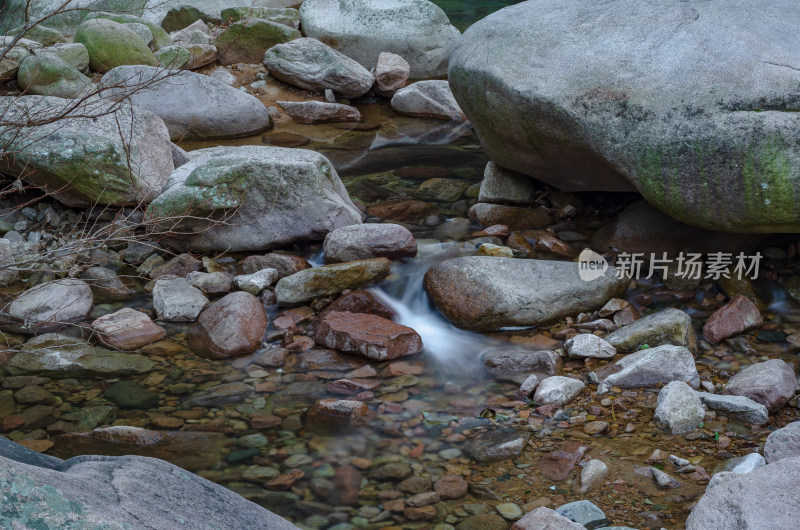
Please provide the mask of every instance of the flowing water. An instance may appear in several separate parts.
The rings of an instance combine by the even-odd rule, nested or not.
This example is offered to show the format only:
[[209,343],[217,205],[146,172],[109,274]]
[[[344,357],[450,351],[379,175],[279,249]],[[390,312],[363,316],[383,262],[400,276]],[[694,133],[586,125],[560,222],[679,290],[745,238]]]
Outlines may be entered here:
[[[38,383],[55,397],[61,420],[84,430],[108,425],[141,427],[167,433],[165,444],[147,448],[88,446],[92,452],[136,452],[170,459],[308,528],[434,528],[438,524],[457,524],[475,515],[497,513],[497,505],[513,502],[525,511],[587,498],[602,508],[612,524],[643,528],[681,528],[693,503],[704,490],[703,477],[677,476],[683,485],[675,490],[658,490],[650,479],[635,472],[656,448],[687,459],[711,473],[727,459],[754,451],[770,432],[722,418],[712,419],[690,436],[668,436],[651,423],[657,390],[615,391],[599,397],[590,384],[572,404],[554,409],[516,399],[518,384],[488,375],[482,356],[490,349],[556,350],[562,346],[566,324],[479,334],[452,327],[434,308],[422,287],[426,269],[439,260],[477,251],[469,236],[481,228],[464,221],[487,160],[469,126],[395,116],[384,101],[357,101],[365,120],[357,126],[279,124],[277,129],[255,137],[211,144],[287,145],[320,151],[330,158],[352,196],[369,206],[386,200],[419,196],[419,184],[436,177],[464,184],[456,199],[422,199],[436,212],[421,222],[398,221],[410,228],[419,242],[419,258],[395,262],[390,276],[371,292],[395,313],[397,321],[418,331],[426,348],[422,354],[393,362],[376,363],[315,348],[287,353],[284,363],[263,357],[279,350],[287,334],[270,326],[264,349],[248,357],[225,361],[202,359],[186,347],[187,324],[169,324],[169,337],[142,350],[157,366],[151,373],[134,377],[43,380]],[[764,330],[772,333],[704,349],[697,361],[703,380],[721,384],[740,367],[770,357],[797,362],[784,337],[800,329],[798,305],[774,279],[786,274],[787,260],[776,259],[758,288],[767,304]],[[592,234],[635,198],[610,194],[578,194],[567,198],[542,185],[542,201],[572,201],[580,213],[552,227],[578,250],[588,245]],[[368,424],[335,431],[323,430],[305,420],[306,410],[320,397],[340,397],[328,385],[345,377],[369,380],[371,386],[356,396],[372,409]],[[656,282],[641,282],[625,296],[642,314],[673,305],[689,312],[699,324],[722,300],[713,284],[701,285],[691,292],[671,290]],[[581,468],[568,472],[575,462],[563,457],[564,443],[588,445],[588,457],[604,460],[611,470],[606,482],[592,492],[580,493],[575,478]],[[411,510],[395,500],[432,489],[430,483],[445,475],[459,475],[471,483],[468,494]],[[10,430],[11,438],[54,442],[52,453],[65,457],[88,451],[86,443],[45,422],[35,428]],[[105,390],[118,381],[134,381],[157,397],[157,404],[114,409]],[[522,434],[530,438],[519,456],[498,462],[479,462],[469,456],[469,450]],[[513,1],[439,1],[460,28]],[[190,404],[190,396],[233,382],[249,383],[255,392],[231,403],[221,398],[205,405]],[[96,305],[92,318],[128,306],[153,313],[149,297],[140,296],[130,301]],[[585,377],[607,361],[565,361],[562,373]],[[323,261],[319,243],[288,250],[319,266]],[[296,335],[312,336],[312,310],[300,307]],[[775,415],[769,427],[779,426],[798,417],[794,403]],[[236,274],[242,255],[216,257],[220,267]],[[281,89],[269,88],[261,96],[271,101]],[[567,470],[566,480],[553,480],[553,473]],[[542,252],[541,259],[569,259]],[[34,408],[25,404],[16,411],[24,415]],[[188,150],[210,145],[185,142]],[[663,461],[655,464],[676,475]],[[143,281],[134,286],[143,294]],[[280,310],[272,308],[271,321]]]

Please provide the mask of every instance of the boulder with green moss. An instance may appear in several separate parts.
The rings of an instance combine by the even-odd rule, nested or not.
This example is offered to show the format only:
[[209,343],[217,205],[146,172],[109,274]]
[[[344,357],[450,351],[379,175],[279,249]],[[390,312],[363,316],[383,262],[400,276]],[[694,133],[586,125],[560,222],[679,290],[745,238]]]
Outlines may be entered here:
[[0,159],[0,170],[15,178],[22,173],[27,182],[46,190],[63,203],[70,206],[88,206],[92,204],[133,204],[148,202],[159,194],[173,169],[171,147],[167,130],[162,120],[148,111],[126,105],[115,107],[104,101],[86,102],[72,110],[70,101],[54,97],[25,96],[0,98],[0,112],[8,124],[0,128],[0,145],[6,146],[6,157]]
[[46,52],[55,54],[82,73],[85,74],[90,74],[89,63],[89,58],[88,51],[84,45],[77,43],[60,44],[47,48]]
[[98,19],[107,19],[122,24],[128,24],[137,23],[145,25],[150,31],[152,35],[152,47],[153,51],[157,51],[162,48],[173,44],[172,40],[167,32],[159,25],[153,22],[137,16],[129,14],[125,14],[102,12],[95,12],[88,15],[85,20]]
[[30,21],[37,21],[42,20],[46,26],[58,30],[66,35],[73,35],[88,14],[97,11],[122,13],[140,16],[149,0],[70,0],[66,2],[62,0],[4,0],[0,5],[5,4],[3,15],[0,19],[0,32],[21,26],[25,23],[26,12]]
[[449,79],[454,95],[475,128],[490,159],[498,165],[568,190],[638,191],[654,206],[684,223],[710,229],[737,232],[800,232],[800,65],[798,61],[800,4],[792,0],[757,3],[740,0],[708,0],[700,3],[671,0],[563,1],[531,0],[498,11],[470,27],[457,44],[450,59]]
[[106,19],[92,19],[81,24],[75,35],[74,42],[82,44],[87,48],[90,59],[90,69],[96,72],[104,73],[118,66],[125,65],[143,65],[156,66],[158,63],[152,52],[136,33],[122,24]]
[[194,151],[192,159],[173,173],[163,194],[150,204],[145,216],[157,231],[162,224],[174,223],[175,216],[186,216],[175,229],[181,236],[164,241],[174,249],[206,251],[253,251],[264,250],[311,239],[319,240],[335,228],[361,223],[361,214],[353,203],[331,163],[321,154],[307,150],[260,146],[218,147]]
[[[25,31],[24,38],[37,42],[38,42],[44,46],[51,46],[60,43],[66,42],[66,39],[62,33],[56,29],[40,24]],[[7,32],[7,35],[14,36],[18,35],[23,31],[23,27],[21,26]]]
[[295,29],[299,29],[300,23],[300,15],[298,9],[288,8],[260,7],[243,6],[223,9],[221,12],[222,21],[227,24],[252,19],[262,19],[286,25]]
[[196,69],[211,63],[216,59],[217,54],[217,50],[215,46],[207,44],[193,44],[189,45],[176,45],[164,47],[154,54],[162,67],[173,69]]
[[214,44],[218,48],[220,64],[227,65],[239,63],[258,64],[262,62],[266,51],[276,45],[300,38],[301,34],[298,30],[279,23],[255,18],[232,23],[215,39]]
[[25,59],[18,72],[17,79],[18,85],[30,95],[53,96],[61,98],[77,98],[88,95],[94,87],[90,79],[57,55],[44,50]]

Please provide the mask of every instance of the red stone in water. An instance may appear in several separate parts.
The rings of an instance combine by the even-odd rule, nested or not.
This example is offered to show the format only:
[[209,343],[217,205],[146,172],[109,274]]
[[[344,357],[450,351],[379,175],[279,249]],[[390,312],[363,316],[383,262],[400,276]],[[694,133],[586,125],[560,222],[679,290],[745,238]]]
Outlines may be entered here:
[[712,314],[706,322],[703,328],[703,335],[711,344],[716,344],[725,339],[758,327],[763,324],[763,319],[756,305],[743,295],[737,295],[727,304]]
[[558,450],[552,452],[545,455],[540,461],[540,469],[543,475],[547,478],[554,481],[561,481],[567,479],[575,466],[591,448],[577,441],[568,441],[561,444]]
[[318,344],[341,351],[360,355],[373,360],[386,360],[422,352],[422,341],[419,335],[412,329],[375,315],[339,312],[330,312],[320,322],[317,329],[316,338]]

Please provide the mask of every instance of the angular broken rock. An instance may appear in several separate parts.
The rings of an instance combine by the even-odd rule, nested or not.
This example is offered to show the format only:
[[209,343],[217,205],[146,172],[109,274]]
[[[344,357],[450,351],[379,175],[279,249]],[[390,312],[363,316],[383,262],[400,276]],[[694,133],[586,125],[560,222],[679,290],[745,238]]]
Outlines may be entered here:
[[705,410],[701,401],[696,392],[686,383],[679,381],[673,381],[663,387],[659,393],[654,418],[656,425],[674,435],[685,434],[694,431],[702,422],[705,416]]
[[385,258],[378,258],[324,266],[303,270],[279,280],[274,288],[279,305],[292,305],[309,301],[315,298],[335,295],[346,289],[357,289],[374,284],[386,277],[390,273],[391,261]]
[[572,401],[581,391],[586,386],[583,382],[569,377],[557,376],[552,376],[541,381],[536,389],[534,396],[534,401],[538,404],[545,405],[549,404],[564,405]]
[[705,392],[697,392],[698,397],[708,408],[724,416],[744,423],[762,425],[769,420],[769,414],[767,409],[764,405],[744,396],[732,395],[722,395]]
[[530,436],[529,434],[517,433],[508,434],[504,433],[497,433],[487,434],[481,433],[478,437],[474,439],[465,446],[464,451],[469,457],[478,462],[491,462],[503,460],[520,456]]
[[270,268],[265,268],[250,274],[234,276],[233,281],[237,288],[251,294],[256,295],[272,284],[278,277],[278,270]]
[[591,333],[585,333],[577,335],[565,342],[564,348],[570,357],[589,358],[612,358],[616,353],[616,349],[605,340]]
[[716,344],[727,338],[735,336],[763,325],[763,319],[758,308],[753,302],[743,295],[737,295],[727,304],[713,313],[707,320],[703,328],[703,335],[711,344]]
[[122,350],[133,350],[162,339],[166,337],[166,332],[162,327],[157,325],[145,314],[130,308],[124,308],[116,312],[105,315],[92,322],[91,327],[98,333],[99,339],[102,343],[110,347]]
[[320,399],[315,402],[306,415],[305,422],[308,427],[343,427],[363,423],[370,415],[370,408],[364,403],[359,401],[330,399]]
[[619,361],[598,371],[598,376],[602,379],[601,387],[606,388],[613,386],[629,388],[652,387],[657,385],[674,381],[682,381],[694,388],[698,388],[700,380],[692,353],[687,348],[680,346],[664,345],[654,348],[649,348],[627,355]]
[[691,317],[683,311],[673,308],[669,308],[642,318],[617,330],[605,337],[606,341],[619,350],[625,352],[634,351],[645,345],[655,347],[667,344],[685,347],[694,353],[698,352],[697,347],[696,335],[692,325]]
[[177,278],[166,280],[156,280],[153,290],[153,305],[159,320],[172,321],[194,321],[209,302],[200,289],[191,286],[185,278]]
[[793,396],[798,386],[793,366],[780,359],[773,359],[745,367],[730,379],[725,388],[725,393],[747,397],[765,406],[770,413],[774,413],[785,405]]
[[512,530],[587,530],[583,525],[576,523],[565,517],[557,513],[556,511],[546,507],[539,507],[523,516],[522,518],[515,522],[511,529]]
[[421,353],[423,346],[421,338],[413,329],[375,315],[343,312],[331,312],[318,324],[316,332],[316,340],[318,344],[344,352],[363,356],[372,360],[381,361]]
[[518,390],[515,395],[519,399],[530,398],[533,394],[535,390],[538,383],[538,378],[535,374],[531,374],[525,379]]
[[557,374],[561,367],[561,359],[559,355],[552,351],[547,350],[533,351],[518,350],[510,351],[504,350],[494,351],[490,350],[486,355],[484,362],[487,371],[495,378],[500,380],[521,383],[532,373],[550,376]]
[[193,351],[208,358],[219,359],[228,358],[252,352],[260,348],[268,324],[268,320],[261,302],[253,295],[243,291],[228,294],[212,304],[200,314],[190,333],[189,345]]
[[278,279],[291,275],[302,270],[311,268],[311,265],[302,257],[284,254],[272,253],[265,255],[249,256],[243,260],[242,267],[245,274],[251,274],[263,269],[270,268],[277,270],[278,274]]
[[375,92],[379,95],[390,98],[399,90],[405,86],[410,75],[411,69],[409,63],[399,55],[382,51],[379,55],[374,75],[375,79]]

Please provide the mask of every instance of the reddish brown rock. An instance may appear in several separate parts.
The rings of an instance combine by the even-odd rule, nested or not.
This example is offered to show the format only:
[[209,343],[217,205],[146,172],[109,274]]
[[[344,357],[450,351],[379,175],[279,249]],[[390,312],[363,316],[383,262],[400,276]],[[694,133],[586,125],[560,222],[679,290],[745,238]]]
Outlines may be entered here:
[[703,335],[708,342],[716,344],[727,338],[735,336],[763,325],[763,319],[760,312],[755,304],[745,296],[739,294],[727,304],[713,313],[707,320],[703,328]]
[[326,388],[328,392],[343,395],[352,395],[364,391],[373,390],[380,386],[380,382],[374,379],[365,379],[353,378],[351,379],[341,379],[331,382]]
[[348,505],[357,505],[359,501],[359,492],[363,476],[361,472],[353,466],[345,465],[336,469],[334,473],[333,482],[336,487],[337,495],[337,504]]
[[306,425],[312,428],[319,427],[344,427],[357,424],[362,423],[367,419],[370,414],[370,410],[368,406],[360,401],[332,399],[318,399],[306,414]]
[[304,477],[304,472],[299,469],[294,469],[289,472],[265,483],[264,487],[267,489],[279,491],[284,491],[288,490],[299,480]]
[[473,237],[489,237],[494,236],[502,239],[508,237],[509,233],[509,227],[505,225],[501,224],[496,224],[488,227],[474,234],[473,233]]
[[541,459],[539,464],[541,472],[547,479],[555,481],[561,481],[567,479],[577,463],[582,459],[584,455],[589,449],[589,447],[576,441],[568,441],[561,444],[558,449],[547,454]]
[[91,326],[98,334],[100,341],[107,346],[122,350],[133,350],[162,339],[166,337],[166,332],[161,326],[157,325],[145,314],[130,308],[124,308],[116,312],[101,317],[92,322]]
[[317,343],[330,348],[345,352],[359,355],[374,360],[381,361],[421,353],[423,346],[421,338],[413,329],[374,315],[342,312],[330,312],[318,325],[316,335]]
[[434,215],[439,213],[439,208],[435,205],[431,203],[409,199],[401,199],[387,201],[375,204],[367,208],[366,214],[383,219],[411,222],[417,222],[429,216]]
[[465,479],[457,475],[446,475],[439,479],[434,485],[434,489],[442,499],[456,499],[466,495],[468,488],[468,484]]
[[272,268],[278,271],[278,278],[281,278],[312,267],[304,258],[297,256],[282,254],[272,253],[261,256],[249,256],[243,260],[242,265],[244,274],[251,274],[267,268]]
[[238,291],[227,295],[211,305],[201,313],[190,334],[190,346],[192,350],[201,355],[211,358],[222,359],[237,356],[257,350],[261,345],[268,321],[262,305],[254,295],[242,291]]
[[281,418],[273,415],[261,414],[255,414],[250,417],[250,427],[257,430],[268,429],[273,428],[279,426],[282,422]]
[[532,258],[536,256],[536,252],[532,244],[519,232],[512,232],[508,237],[506,241],[506,246],[515,250],[518,250],[524,253],[526,257]]
[[374,76],[375,78],[375,92],[379,95],[386,97],[392,97],[396,91],[405,86],[410,74],[410,66],[407,61],[400,56],[392,53],[384,52],[379,54]]
[[579,253],[575,248],[557,238],[554,234],[547,230],[525,230],[519,233],[532,245],[535,250],[549,252],[566,257],[572,258],[576,257]]
[[427,505],[420,507],[409,506],[404,509],[403,513],[410,521],[427,520],[431,520],[437,516],[437,512],[434,506]]
[[202,262],[198,260],[189,254],[180,254],[159,266],[154,268],[149,274],[150,278],[155,279],[166,276],[184,277],[190,273],[200,270]]
[[520,230],[541,228],[551,223],[552,219],[544,210],[536,208],[516,207],[484,203],[478,203],[471,207],[469,211],[469,217],[483,226],[489,226],[501,224],[507,226],[509,230]]
[[395,315],[391,309],[380,301],[370,292],[366,290],[356,290],[342,296],[337,299],[321,312],[318,318],[323,319],[328,313],[335,312],[342,312],[368,314],[376,315],[383,318],[391,320]]

